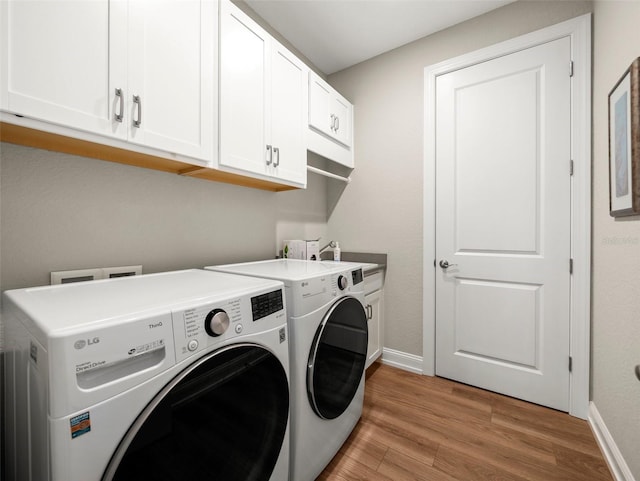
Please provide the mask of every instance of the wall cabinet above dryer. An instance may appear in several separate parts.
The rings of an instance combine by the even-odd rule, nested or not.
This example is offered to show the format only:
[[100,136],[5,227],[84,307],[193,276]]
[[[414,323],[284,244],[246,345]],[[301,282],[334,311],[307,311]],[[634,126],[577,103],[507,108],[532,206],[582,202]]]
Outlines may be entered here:
[[307,149],[350,168],[354,168],[353,143],[353,105],[326,82],[315,73],[309,72],[309,115],[308,122],[309,128]]
[[217,148],[217,117],[214,93],[217,88],[217,2],[213,0],[165,0],[161,2],[138,0],[93,0],[88,2],[12,0],[0,2],[1,35],[0,60],[2,75],[0,85],[0,109],[6,112],[64,127],[101,135],[106,143],[114,139],[211,163]]
[[307,81],[308,67],[273,38],[255,22],[228,0],[222,0],[220,6],[220,145],[219,168],[236,173],[247,173],[265,179],[270,179],[301,187],[306,187],[306,127],[308,88]]

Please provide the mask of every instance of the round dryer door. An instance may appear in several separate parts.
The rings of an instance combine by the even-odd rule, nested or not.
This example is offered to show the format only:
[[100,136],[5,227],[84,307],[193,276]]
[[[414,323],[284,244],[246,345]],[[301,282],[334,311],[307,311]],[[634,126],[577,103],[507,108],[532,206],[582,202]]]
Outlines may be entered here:
[[103,481],[148,480],[181,480],[268,481],[275,466],[287,431],[289,407],[289,394],[287,376],[282,364],[271,352],[260,346],[249,344],[238,344],[221,349],[197,361],[171,381],[150,403],[140,415],[122,441],[106,470]]
[[348,408],[356,393],[363,374],[366,360],[368,337],[368,329],[366,313],[360,301],[352,297],[344,297],[334,304],[325,316],[315,335],[310,354],[307,373],[307,390],[310,403],[317,415],[325,419],[336,419]]

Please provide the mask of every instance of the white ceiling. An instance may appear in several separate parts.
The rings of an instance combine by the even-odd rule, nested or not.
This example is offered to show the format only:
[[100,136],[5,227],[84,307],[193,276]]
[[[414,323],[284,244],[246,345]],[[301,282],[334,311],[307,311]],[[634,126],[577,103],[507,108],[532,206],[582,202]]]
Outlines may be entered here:
[[244,0],[252,9],[282,35],[326,75],[331,74],[398,47],[509,3],[515,0]]

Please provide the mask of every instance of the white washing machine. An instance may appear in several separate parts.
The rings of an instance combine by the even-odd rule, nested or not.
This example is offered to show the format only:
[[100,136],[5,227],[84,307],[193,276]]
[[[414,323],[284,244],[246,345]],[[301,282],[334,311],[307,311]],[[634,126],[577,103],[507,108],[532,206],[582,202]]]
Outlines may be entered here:
[[287,259],[278,259],[260,262],[208,267],[215,270],[280,280],[285,284],[290,337],[291,383],[291,481],[313,481],[332,459],[354,428],[362,413],[364,392],[364,372],[367,350],[368,330],[364,299],[362,264],[343,262],[317,262]]
[[20,481],[197,480],[246,480],[287,481],[289,466],[289,361],[285,303],[282,282],[199,270],[175,272],[9,291],[4,293],[3,316],[6,328],[6,479]]

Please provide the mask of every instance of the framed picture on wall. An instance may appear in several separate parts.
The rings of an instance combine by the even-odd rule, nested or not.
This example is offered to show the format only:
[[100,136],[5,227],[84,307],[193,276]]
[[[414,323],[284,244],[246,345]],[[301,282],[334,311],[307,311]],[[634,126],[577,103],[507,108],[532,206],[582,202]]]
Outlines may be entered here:
[[640,214],[640,62],[639,57],[631,65],[617,83],[609,94],[609,167],[610,189],[610,215],[615,217]]

